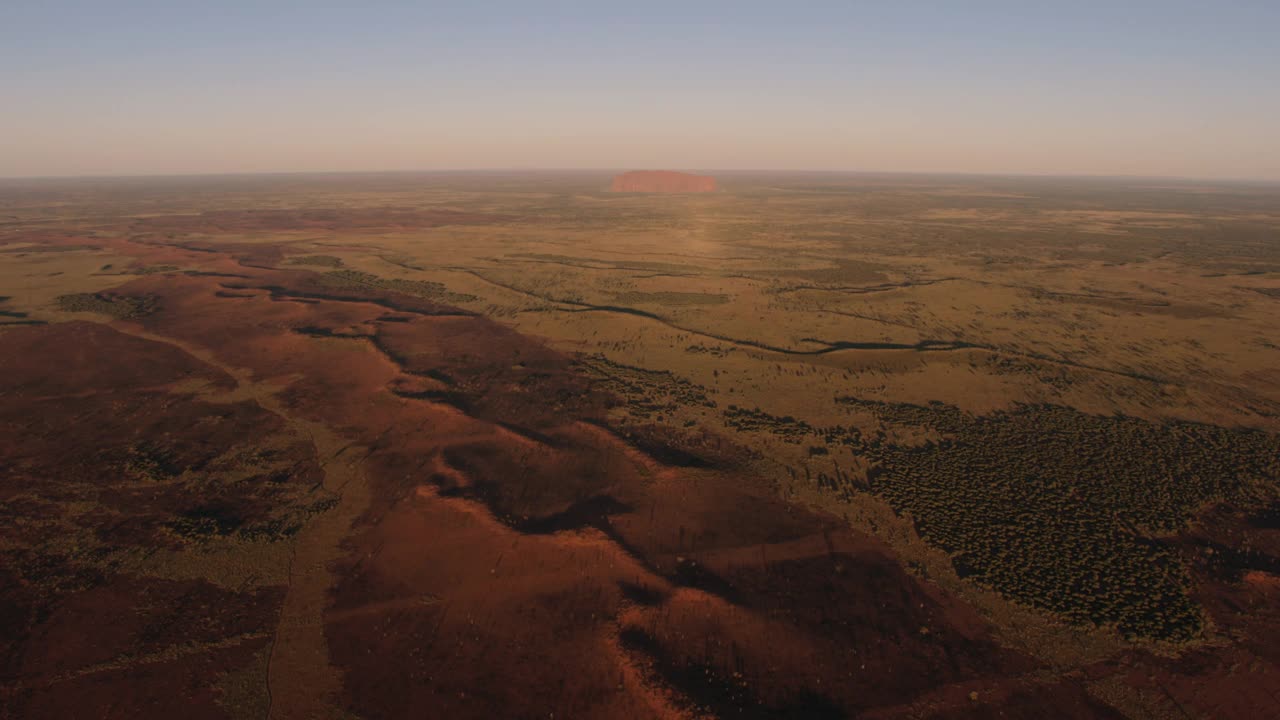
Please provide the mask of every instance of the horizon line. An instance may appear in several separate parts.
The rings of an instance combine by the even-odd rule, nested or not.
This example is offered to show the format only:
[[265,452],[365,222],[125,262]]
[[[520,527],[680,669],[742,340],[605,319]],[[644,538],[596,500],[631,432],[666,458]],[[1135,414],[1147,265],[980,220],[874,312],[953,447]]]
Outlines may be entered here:
[[341,170],[247,170],[243,171],[102,173],[31,175],[0,175],[0,182],[31,180],[83,180],[250,177],[375,175],[519,173],[614,173],[641,170],[660,170],[732,175],[737,174],[887,175],[892,176],[1035,179],[1124,180],[1225,183],[1230,184],[1280,185],[1280,177],[1256,177],[1087,173],[1023,172],[935,170],[931,171],[899,170],[785,168],[724,168],[618,167],[497,167]]

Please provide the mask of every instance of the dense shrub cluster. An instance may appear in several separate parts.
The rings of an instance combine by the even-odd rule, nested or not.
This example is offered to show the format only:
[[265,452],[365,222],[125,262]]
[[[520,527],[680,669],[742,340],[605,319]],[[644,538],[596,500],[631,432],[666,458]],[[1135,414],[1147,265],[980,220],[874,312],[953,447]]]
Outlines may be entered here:
[[818,429],[802,420],[789,416],[774,416],[757,408],[749,409],[731,405],[723,412],[724,423],[735,430],[749,432],[768,432],[790,443],[797,444],[816,433]]
[[683,407],[700,407],[715,408],[717,404],[708,397],[703,387],[668,371],[655,371],[614,362],[609,360],[601,353],[580,359],[580,366],[596,379],[599,387],[621,398],[633,416],[644,419],[652,419],[671,414]]
[[293,265],[305,265],[338,268],[343,266],[342,260],[336,256],[324,255],[310,255],[308,256],[300,256],[289,259],[287,263]]
[[1113,625],[1128,635],[1183,641],[1198,634],[1202,622],[1199,608],[1187,594],[1188,576],[1178,557],[1156,538],[1182,528],[1199,508],[1216,501],[1252,502],[1273,495],[1280,472],[1280,438],[1266,433],[1185,422],[1154,423],[1130,417],[1089,415],[1062,406],[1026,405],[980,417],[941,403],[922,405],[887,403],[844,397],[838,402],[875,416],[883,426],[933,431],[936,441],[896,443],[881,431],[869,436],[852,427],[815,427],[796,419],[731,406],[724,413],[726,424],[739,430],[769,432],[792,444],[811,439],[852,448],[871,463],[866,483],[839,470],[809,477],[820,486],[848,500],[861,489],[883,496],[898,512],[911,517],[923,538],[951,553],[958,572],[1013,599],[1053,611],[1074,622]]
[[444,284],[438,282],[389,278],[351,269],[328,271],[321,276],[325,282],[338,287],[373,287],[398,292],[417,297],[448,303],[469,302],[478,299],[474,295],[450,292]]
[[94,312],[121,319],[135,318],[151,314],[157,309],[155,296],[136,296],[122,295],[109,292],[81,293],[58,296],[57,300],[59,309],[70,312]]
[[1125,634],[1176,640],[1194,637],[1201,625],[1199,610],[1187,594],[1187,574],[1175,555],[1152,537],[1178,530],[1204,504],[1227,499],[1244,500],[1280,476],[1280,440],[1266,433],[1182,422],[1158,424],[1128,417],[1088,415],[1059,406],[1027,406],[983,416],[971,416],[943,404],[926,407],[845,400],[893,423],[925,425],[943,433],[944,441],[920,447],[903,447],[881,442],[867,444],[865,451],[874,464],[869,474],[870,489],[913,518],[925,539],[953,553],[956,570],[1017,599],[1055,611],[1074,621],[1116,625]]

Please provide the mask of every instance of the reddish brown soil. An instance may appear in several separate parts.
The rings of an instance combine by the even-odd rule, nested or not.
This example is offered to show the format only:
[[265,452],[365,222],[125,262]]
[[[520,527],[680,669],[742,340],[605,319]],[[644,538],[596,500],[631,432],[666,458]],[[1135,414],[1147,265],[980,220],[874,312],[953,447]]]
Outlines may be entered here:
[[221,720],[233,716],[220,706],[224,693],[214,683],[228,671],[251,666],[256,655],[265,651],[271,640],[269,635],[263,634],[234,644],[211,646],[198,653],[174,657],[145,658],[120,667],[92,668],[81,674],[60,678],[51,686],[30,693],[30,697],[16,706],[15,718],[44,718],[57,719],[91,717],[98,718],[182,718],[190,720]]
[[1195,597],[1203,606],[1219,634],[1231,640],[1231,646],[1210,646],[1174,661],[1143,663],[1144,672],[1132,672],[1130,677],[1135,685],[1158,688],[1188,712],[1216,718],[1256,718],[1258,709],[1280,705],[1280,515],[1277,506],[1260,513],[1246,513],[1230,506],[1219,506],[1204,514],[1192,531],[1185,532],[1174,542],[1183,551],[1195,579]]
[[672,193],[696,193],[715,192],[718,186],[714,177],[671,171],[630,171],[614,177],[611,186],[611,192]]
[[[607,410],[612,402],[569,358],[490,320],[389,291],[334,289],[306,271],[269,267],[278,254],[262,247],[173,249],[150,237],[144,242],[114,241],[114,248],[153,265],[183,259],[216,274],[142,276],[114,292],[157,297],[156,312],[109,327],[82,323],[7,330],[1,359],[3,496],[23,518],[89,487],[103,514],[79,518],[109,543],[140,546],[167,541],[157,528],[192,508],[240,526],[293,516],[305,495],[261,492],[264,487],[315,487],[321,461],[307,444],[277,440],[286,472],[223,487],[174,485],[171,491],[145,492],[113,483],[103,449],[163,436],[183,467],[213,465],[239,444],[285,434],[287,420],[324,425],[343,439],[343,460],[358,464],[369,495],[332,561],[322,628],[328,655],[314,661],[337,669],[340,687],[319,699],[362,717],[848,717],[1108,717],[1116,713],[1085,692],[1085,674],[1062,676],[994,642],[990,625],[969,607],[905,570],[889,548],[832,517],[785,502],[766,481],[734,469],[732,445],[645,428],[640,442],[609,428]],[[86,559],[34,552],[14,558],[0,594],[5,619],[25,613],[3,655],[8,709],[30,716],[165,716],[173,697],[213,709],[220,673],[242,667],[269,636],[289,587],[229,592],[205,583],[122,577]],[[1185,705],[1230,714],[1229,693],[1249,693],[1241,677],[1276,688],[1266,624],[1241,628],[1260,637],[1253,674],[1234,674],[1193,657],[1165,661],[1143,654],[1091,670],[1139,688],[1161,681]],[[165,389],[189,377],[225,392],[240,381],[179,349],[206,352],[216,365],[275,390],[279,413],[250,400],[215,403]],[[1276,590],[1264,575],[1204,583],[1211,596],[1230,606],[1274,602]],[[137,658],[175,643],[174,627],[194,624],[204,651],[137,665]],[[22,543],[63,530],[34,524],[12,532]],[[59,580],[36,591],[28,576],[42,566]],[[106,628],[91,610],[139,616]],[[278,717],[300,716],[295,708],[275,706]],[[1192,698],[1201,691],[1218,693],[1218,701]]]
[[[179,381],[220,393],[235,386],[229,376],[167,345],[135,338],[103,325],[77,322],[6,330],[0,362],[0,529],[4,577],[0,587],[0,669],[6,681],[0,688],[0,717],[161,717],[206,698],[200,717],[219,717],[210,700],[223,673],[240,668],[267,645],[276,624],[283,587],[262,587],[233,592],[200,580],[176,581],[132,575],[120,565],[131,552],[163,548],[180,550],[198,538],[244,530],[279,534],[307,520],[306,507],[317,470],[308,446],[284,436],[279,419],[249,402],[209,403],[169,391]],[[240,453],[269,447],[274,457],[261,463],[258,474],[236,472],[236,483],[218,483]]]

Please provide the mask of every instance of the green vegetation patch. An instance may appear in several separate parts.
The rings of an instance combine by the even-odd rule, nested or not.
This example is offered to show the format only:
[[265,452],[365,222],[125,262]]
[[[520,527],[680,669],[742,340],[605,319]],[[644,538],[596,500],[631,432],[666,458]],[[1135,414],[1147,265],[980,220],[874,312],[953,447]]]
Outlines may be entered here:
[[71,312],[93,312],[107,315],[119,319],[127,319],[145,316],[155,312],[158,308],[155,296],[147,295],[139,296],[123,295],[107,292],[81,293],[58,296],[57,301],[60,310]]
[[1056,612],[1075,622],[1113,625],[1127,635],[1182,641],[1198,635],[1202,625],[1200,610],[1188,594],[1189,579],[1176,554],[1155,537],[1180,530],[1200,508],[1217,501],[1257,503],[1274,494],[1280,472],[1280,438],[1267,433],[1185,422],[1153,423],[1131,417],[1090,415],[1059,406],[1031,405],[977,417],[946,405],[915,406],[837,397],[839,401],[896,425],[923,426],[940,432],[944,440],[922,446],[899,446],[879,436],[857,443],[873,464],[868,474],[869,489],[912,518],[923,538],[951,553],[958,572],[1018,600]]
[[127,477],[152,482],[168,481],[181,475],[183,469],[175,463],[173,453],[157,443],[144,442],[130,445],[126,450],[120,464],[120,469]]
[[601,388],[616,395],[622,400],[633,417],[646,420],[666,418],[683,408],[701,407],[716,408],[716,402],[710,399],[705,388],[669,371],[657,371],[612,362],[600,353],[579,359],[579,366],[594,378]]
[[[1026,405],[979,417],[940,402],[918,405],[836,397],[838,403],[875,417],[883,429],[866,434],[854,426],[815,427],[799,419],[731,405],[721,413],[727,426],[743,432],[766,432],[792,444],[811,443],[809,455],[821,455],[826,446],[846,446],[872,463],[865,482],[835,467],[834,474],[805,475],[824,489],[850,502],[858,492],[871,492],[887,500],[898,513],[911,518],[923,539],[949,552],[957,573],[1017,601],[1057,613],[1075,624],[1113,625],[1127,636],[1182,641],[1198,636],[1203,624],[1200,608],[1188,594],[1190,579],[1176,552],[1160,538],[1180,531],[1205,506],[1224,501],[1257,508],[1275,500],[1280,479],[1280,437],[1265,432],[1185,422],[1154,423],[1131,417],[1090,415],[1062,406]],[[935,440],[905,443],[891,439],[890,428],[928,430]]]
[[327,255],[310,255],[291,258],[285,263],[291,265],[296,265],[319,266],[325,267],[338,268],[343,266],[343,261],[338,257]]
[[775,416],[756,408],[749,409],[731,405],[722,413],[726,425],[740,432],[767,432],[796,445],[804,439],[820,433],[818,429],[806,422],[790,416]]
[[344,269],[324,273],[321,277],[325,283],[339,287],[372,287],[389,290],[436,301],[453,303],[474,301],[478,299],[475,295],[451,292],[445,285],[439,282],[388,278],[356,270]]

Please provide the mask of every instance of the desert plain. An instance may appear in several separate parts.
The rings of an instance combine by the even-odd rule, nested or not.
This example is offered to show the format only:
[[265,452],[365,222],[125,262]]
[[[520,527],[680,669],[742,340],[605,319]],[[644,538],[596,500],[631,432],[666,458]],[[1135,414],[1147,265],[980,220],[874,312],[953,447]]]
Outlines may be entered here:
[[713,193],[610,192],[610,172],[478,172],[0,180],[0,716],[20,718],[778,718],[1258,718],[1280,707],[1280,185],[1179,180],[717,172]]

